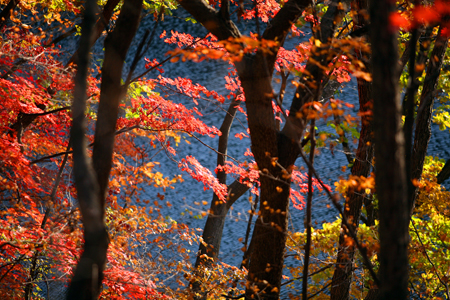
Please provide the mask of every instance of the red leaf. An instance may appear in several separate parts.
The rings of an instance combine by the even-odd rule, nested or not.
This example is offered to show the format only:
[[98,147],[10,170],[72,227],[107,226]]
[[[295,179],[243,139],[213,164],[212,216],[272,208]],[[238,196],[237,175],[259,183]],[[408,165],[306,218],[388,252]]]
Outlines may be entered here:
[[397,12],[396,13],[392,13],[389,17],[389,21],[390,23],[395,29],[402,28],[406,30],[409,30],[411,27],[411,21],[409,20],[403,15]]
[[433,23],[439,21],[441,17],[439,13],[435,8],[429,7],[420,6],[413,10],[413,12],[414,18],[417,22],[427,24]]

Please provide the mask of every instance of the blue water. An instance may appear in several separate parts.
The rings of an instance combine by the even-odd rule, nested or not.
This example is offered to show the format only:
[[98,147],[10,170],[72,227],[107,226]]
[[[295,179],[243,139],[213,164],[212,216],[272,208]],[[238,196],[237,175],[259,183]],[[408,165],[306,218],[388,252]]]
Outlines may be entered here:
[[[200,213],[207,210],[212,196],[212,190],[204,191],[203,184],[196,182],[187,173],[183,174],[184,182],[175,184],[175,190],[168,189],[165,193],[165,200],[172,204],[171,208],[164,206],[160,212],[179,222],[185,223],[194,228],[203,228],[206,219],[199,218]],[[164,76],[172,78],[185,77],[221,94],[226,95],[224,76],[228,73],[230,64],[219,61],[207,61],[196,63],[188,62],[168,63],[164,65]],[[243,245],[237,239],[244,237],[247,225],[249,205],[248,193],[234,204],[225,225],[220,255],[220,259],[229,264],[239,266],[243,255],[240,249]],[[191,137],[189,145],[182,141],[177,151],[179,155],[169,158],[163,151],[153,159],[161,163],[157,170],[170,177],[180,173],[177,165],[172,159],[179,160],[188,155],[195,156],[202,164],[213,172],[216,165],[217,154]],[[168,45],[158,38],[162,31],[176,30],[180,32],[187,32],[202,38],[207,33],[200,24],[194,24],[184,20],[188,15],[180,9],[171,17],[166,17],[165,21],[159,24],[155,39],[145,55],[150,59],[156,58],[160,61],[164,59],[167,51],[174,49],[175,45]],[[333,187],[334,182],[341,176],[348,176],[348,171],[342,172],[341,167],[348,164],[341,146],[337,146],[333,151],[326,147],[320,149],[320,154],[315,159],[315,166],[323,181]],[[251,146],[249,140],[234,138],[236,133],[245,131],[247,124],[244,116],[239,112],[233,125],[230,135],[228,154],[241,161],[250,160],[242,154]],[[228,106],[204,101],[197,106],[203,115],[202,120],[208,125],[220,127]],[[330,201],[324,195],[318,194],[313,199],[313,220],[320,224],[324,221],[332,221],[336,219],[337,213],[333,208],[329,208]],[[428,154],[446,159],[450,157],[448,133],[438,131],[436,126],[433,126],[433,136],[429,147]],[[338,98],[355,105],[355,109],[349,109],[348,113],[355,115],[358,109],[358,98],[355,79],[342,86]],[[143,21],[128,57],[128,64],[132,59],[137,45],[146,29],[152,30],[155,23],[152,16],[147,16]],[[290,231],[303,231],[304,211],[291,208],[290,219]],[[163,192],[152,187],[146,187],[142,199],[146,198],[152,201],[156,199],[156,194]],[[195,106],[191,99],[184,97],[175,97],[170,100],[181,103],[189,107]],[[292,47],[301,41],[309,38],[309,33],[296,39],[291,39],[286,42],[286,48]],[[212,147],[217,148],[218,138],[200,137],[202,141]],[[293,87],[288,85],[285,108],[289,108],[289,101],[292,97]],[[246,33],[245,28],[254,28],[254,24],[242,22],[238,26]],[[103,46],[102,41],[96,44],[96,52],[100,54]],[[145,71],[144,64],[138,66],[135,75]],[[160,72],[155,71],[149,74],[147,78],[155,78]],[[325,130],[325,125],[323,121],[318,123],[318,129]],[[200,202],[206,200],[208,205],[195,205],[194,201]],[[192,245],[191,249],[194,253],[198,250],[198,245]],[[300,167],[305,166],[300,158],[296,165]],[[352,143],[350,148],[355,149],[357,144]],[[229,176],[228,184],[235,179]],[[326,129],[334,133],[332,128]],[[73,43],[74,39],[66,42]],[[192,261],[196,258],[193,254]],[[278,87],[274,85],[276,92]],[[189,211],[193,212],[192,216]]]

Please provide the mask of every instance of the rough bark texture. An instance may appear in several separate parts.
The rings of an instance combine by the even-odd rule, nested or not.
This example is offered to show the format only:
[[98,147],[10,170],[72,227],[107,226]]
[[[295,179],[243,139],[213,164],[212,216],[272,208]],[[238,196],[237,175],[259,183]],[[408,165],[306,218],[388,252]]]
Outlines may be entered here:
[[[253,250],[250,257],[249,275],[246,294],[246,298],[277,299],[281,280],[283,257],[285,248],[287,220],[286,216],[289,203],[288,199],[290,182],[283,179],[283,170],[271,166],[270,157],[279,157],[278,163],[287,170],[294,164],[299,152],[298,144],[302,136],[306,120],[301,111],[304,104],[319,98],[321,90],[321,81],[323,77],[323,69],[318,65],[327,66],[334,56],[329,53],[330,42],[343,11],[337,0],[332,2],[322,19],[319,36],[322,43],[320,47],[313,49],[313,56],[308,62],[304,74],[309,74],[302,77],[291,106],[289,117],[284,128],[278,136],[278,144],[276,148],[267,142],[272,140],[273,116],[272,108],[268,107],[270,102],[257,99],[258,92],[264,91],[270,83],[267,78],[262,77],[264,73],[258,72],[253,75],[254,80],[260,77],[258,84],[254,83],[246,88],[246,77],[240,75],[246,96],[246,100],[252,143],[252,149],[259,168],[262,172],[261,181],[261,207],[251,242]],[[258,70],[257,66],[262,64],[255,61],[253,70]],[[262,108],[266,110],[267,117],[261,113]],[[249,118],[252,113],[255,120]],[[268,120],[270,112],[272,120]],[[248,92],[251,92],[249,102]],[[246,66],[253,66],[249,62]],[[267,247],[269,240],[271,247]]]
[[74,173],[77,192],[84,228],[84,251],[78,263],[68,291],[67,299],[97,299],[101,289],[109,239],[104,219],[105,192],[107,187],[111,165],[116,123],[119,101],[122,94],[120,83],[122,68],[126,53],[138,26],[142,7],[142,0],[125,0],[114,31],[110,34],[105,42],[105,59],[102,74],[101,94],[96,128],[93,159],[94,169],[86,152],[85,123],[86,93],[90,43],[95,22],[95,12],[97,7],[95,1],[87,1],[79,50],[79,66],[75,80],[76,84],[74,95],[73,114],[73,124],[71,132],[71,136],[73,143]]
[[[249,126],[251,134],[252,150],[261,173],[261,200],[262,205],[253,235],[255,250],[251,254],[247,297],[254,297],[255,287],[264,293],[260,295],[261,299],[278,298],[284,255],[289,189],[290,184],[289,179],[283,179],[281,168],[272,166],[272,157],[278,157],[278,138],[272,105],[273,94],[271,86],[272,76],[277,49],[273,49],[274,55],[269,55],[259,51],[254,55],[248,55],[240,62],[236,66],[245,94]],[[204,26],[220,40],[227,39],[231,37],[239,37],[240,33],[232,21],[226,19],[226,14],[217,12],[203,0],[183,1],[179,3]],[[301,14],[310,1],[304,0],[291,0],[281,9],[263,34],[263,38],[276,40],[282,43],[291,25]],[[272,247],[266,247],[269,242]],[[282,189],[279,193],[277,188]],[[260,247],[261,243],[265,247]]]
[[288,162],[279,155],[278,138],[272,105],[272,92],[271,85],[272,73],[267,70],[265,57],[260,52],[255,56],[245,60],[246,72],[239,72],[246,99],[247,114],[253,153],[260,172],[260,207],[259,216],[256,222],[252,238],[253,250],[250,255],[248,283],[246,294],[247,298],[255,297],[254,293],[259,293],[262,299],[277,299],[281,282],[286,238],[288,199],[290,191],[290,180],[283,178],[282,169],[272,164],[272,158],[279,158],[279,162],[284,166]]
[[[358,148],[351,172],[352,175],[368,177],[371,167],[373,156],[373,135],[372,116],[367,114],[372,109],[372,83],[358,78],[358,89],[361,118],[361,128]],[[356,248],[354,244],[345,242],[348,235],[348,230],[344,224],[342,224],[335,270],[332,281],[330,299],[335,300],[345,300],[349,299],[349,295],[353,272],[353,264]],[[348,220],[352,222],[352,229],[356,232],[358,228],[360,219],[362,206],[365,196],[364,191],[349,190],[347,194],[344,212]],[[364,0],[360,1],[355,1],[355,10],[360,11],[368,8],[368,1]],[[367,22],[362,15],[358,15],[358,18],[354,21],[356,25],[360,27],[367,26]],[[364,60],[368,58],[359,57]]]
[[379,202],[379,212],[380,222],[379,226],[380,246],[379,259],[380,267],[379,274],[381,299],[392,300],[408,299],[408,265],[407,248],[409,239],[408,230],[409,216],[407,212],[408,205],[406,195],[407,190],[404,157],[404,143],[401,125],[400,112],[400,102],[398,82],[398,63],[397,36],[389,22],[389,16],[395,9],[395,3],[389,0],[372,1],[370,14],[371,20],[371,29],[373,81],[375,149],[376,165],[376,189]]

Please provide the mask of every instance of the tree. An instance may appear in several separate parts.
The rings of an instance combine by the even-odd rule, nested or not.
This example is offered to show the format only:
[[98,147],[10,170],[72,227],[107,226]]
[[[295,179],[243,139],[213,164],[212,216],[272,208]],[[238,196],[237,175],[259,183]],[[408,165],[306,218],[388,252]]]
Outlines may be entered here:
[[[24,23],[21,30],[13,25],[5,36],[7,42],[2,45],[2,99],[8,99],[2,103],[2,153],[4,164],[2,168],[2,200],[9,201],[2,213],[2,284],[14,289],[6,296],[20,299],[38,296],[39,282],[49,282],[45,278],[50,276],[56,281],[58,276],[70,273],[81,253],[81,261],[68,296],[78,298],[80,291],[87,298],[95,297],[103,283],[102,297],[166,297],[155,292],[155,284],[144,275],[144,261],[136,254],[128,255],[146,233],[136,231],[137,225],[154,233],[154,239],[148,242],[164,246],[164,235],[179,235],[184,241],[194,238],[192,232],[182,224],[172,223],[157,218],[147,223],[147,211],[130,204],[129,208],[118,206],[118,198],[105,189],[97,194],[80,194],[80,204],[86,196],[94,200],[93,210],[84,209],[85,251],[81,250],[82,242],[80,215],[69,201],[75,192],[67,170],[68,156],[77,151],[76,157],[80,158],[88,146],[81,140],[86,133],[68,135],[70,124],[69,107],[60,105],[69,102],[72,88],[71,69],[65,68],[51,56],[60,54],[56,47],[42,47],[46,34],[36,35]],[[97,164],[105,159],[120,169],[128,158],[137,159],[135,166],[125,172],[113,172],[111,190],[124,191],[123,200],[133,194],[139,202],[135,187],[127,191],[127,185],[118,182],[130,182],[136,173],[144,175],[139,182],[165,188],[180,180],[180,176],[170,179],[152,170],[155,164],[147,162],[147,156],[127,135],[142,124],[142,134],[150,139],[163,141],[178,135],[166,131],[171,129],[214,135],[218,130],[207,127],[193,116],[193,112],[179,105],[174,111],[173,104],[159,96],[153,111],[160,109],[162,113],[138,121],[134,118],[120,118],[118,122],[112,118],[107,135],[100,131],[96,149]],[[98,95],[108,100],[115,99],[115,112],[107,105],[101,111],[117,116],[119,101],[125,94],[126,88],[120,87],[121,69],[128,46],[121,39],[125,37],[131,42],[139,20],[142,3],[127,2],[123,6],[114,31],[107,40],[107,58],[103,67],[103,74],[114,81],[103,80],[103,93],[98,88],[98,81],[89,74],[87,55],[93,43],[89,36],[92,30],[85,30],[79,53],[84,52],[82,60],[77,62],[82,66],[77,97],[85,98],[86,78],[90,101],[96,101]],[[70,10],[62,3],[49,3],[48,14],[59,21],[60,13]],[[109,137],[111,150],[115,134],[119,136],[114,153],[110,151],[110,157],[105,156],[105,150],[99,148],[109,145],[101,139]],[[111,1],[106,3],[102,16],[108,21],[117,2]],[[93,15],[91,5],[90,23],[96,23],[95,40],[98,36],[99,24],[104,22]],[[106,225],[114,238],[107,256]],[[95,269],[88,256],[95,258],[98,272],[97,276],[86,269]],[[96,167],[103,172],[103,180],[108,181],[109,171],[100,166]],[[103,124],[96,129],[105,131],[104,116],[98,116],[97,120]],[[104,94],[112,91],[108,83],[119,89],[109,97]],[[79,171],[83,164],[78,160],[74,167]],[[92,126],[92,107],[90,103],[89,122]],[[130,271],[125,262],[134,264],[135,269]],[[81,9],[69,4],[75,14]],[[58,171],[47,161],[57,162]],[[85,284],[94,289],[76,288]],[[81,116],[82,121],[85,110],[81,104]],[[109,262],[104,273],[106,254]],[[150,127],[156,134],[145,133]],[[13,21],[21,25],[21,20],[16,17]],[[99,245],[97,237],[103,238],[103,243]],[[81,178],[86,180],[86,173],[81,172]],[[136,100],[144,100],[138,93]],[[67,277],[63,275],[62,281],[67,283]],[[23,7],[33,11],[36,7]],[[58,159],[62,155],[63,159],[60,165]],[[16,235],[18,228],[22,228],[20,234]],[[90,189],[80,188],[81,193]],[[141,105],[136,105],[135,109],[142,109]],[[89,217],[92,212],[96,217]]]
[[[404,2],[398,9],[390,3],[373,3],[368,20],[368,1],[316,3],[294,0],[283,3],[259,1],[250,5],[225,1],[217,3],[193,0],[180,1],[181,5],[211,33],[201,39],[182,32],[161,33],[160,42],[179,45],[162,63],[146,57],[146,72],[135,74],[149,44],[157,38],[156,27],[176,4],[127,0],[120,7],[117,0],[103,2],[101,14],[91,0],[85,8],[69,2],[51,1],[44,6],[31,2],[3,1],[2,24],[9,29],[2,33],[0,87],[2,97],[0,154],[3,162],[0,171],[4,204],[0,219],[0,284],[10,287],[14,299],[41,297],[42,284],[50,279],[70,283],[68,298],[204,298],[237,297],[270,299],[289,296],[294,299],[328,295],[337,300],[365,295],[367,299],[449,295],[446,274],[448,254],[431,258],[429,253],[448,246],[445,241],[447,193],[435,181],[442,164],[425,156],[430,134],[428,128],[433,120],[447,127],[445,102],[433,117],[433,99],[438,85],[444,92],[448,73],[439,74],[445,61],[448,3],[437,0],[432,7]],[[168,179],[159,172],[149,150],[159,146],[178,162],[180,169],[214,191],[210,210],[198,216],[208,216],[202,238],[192,229],[159,212],[164,193],[160,192],[151,200],[140,192],[150,186],[168,188],[182,180],[180,174]],[[241,269],[220,262],[219,252],[226,215],[232,205],[249,188],[254,195],[245,241]],[[189,60],[221,59],[230,63],[231,70],[226,78],[228,94],[221,95],[186,78],[167,78],[162,75],[164,63]],[[349,177],[336,180],[336,194],[323,181],[315,163],[322,146],[334,150],[341,143],[352,171]],[[192,155],[179,159],[174,155],[182,139],[198,138],[203,135],[218,138],[216,177]],[[253,163],[232,160],[227,151],[230,127],[237,113],[247,113],[249,129],[237,138],[251,138]],[[335,91],[352,74],[358,78],[359,117],[344,114],[344,107],[352,105],[336,99]],[[228,108],[221,129],[204,125],[197,105],[202,97]],[[313,215],[316,191],[323,191],[342,219],[317,227]],[[53,45],[78,32],[75,23],[84,15],[79,47],[67,60],[66,68],[58,59],[62,51]],[[305,232],[290,232],[288,225],[290,200],[296,208],[305,208]],[[105,55],[101,68],[89,59],[90,49],[106,28]],[[297,34],[307,23],[313,36],[290,51],[283,47],[289,33]],[[151,18],[155,28],[145,30],[140,40],[132,41],[144,11]],[[289,111],[282,108],[290,74],[294,75],[295,90]],[[241,34],[235,19],[252,19],[257,33]],[[184,244],[199,241],[199,251],[195,266],[189,264],[189,251]],[[189,109],[171,99],[172,92],[192,99],[194,109]],[[404,125],[400,122],[399,89],[403,86],[406,91],[403,107]],[[174,276],[180,286],[189,281],[190,289],[173,288],[165,282]],[[298,157],[302,157],[306,172],[294,167]],[[53,27],[64,28],[62,35],[51,36]],[[354,155],[350,135],[360,141]],[[395,54],[397,45],[405,49],[401,60]],[[369,174],[375,147],[375,175]],[[271,85],[280,78],[280,91],[276,93]],[[27,25],[27,12],[34,13],[32,26]],[[159,253],[164,251],[173,251],[169,260]],[[226,175],[234,176],[236,180],[227,186]],[[71,197],[77,198],[80,209],[71,204]],[[134,57],[126,57],[130,47],[135,49]],[[409,60],[408,71],[398,72],[399,60],[402,71]],[[372,25],[369,43],[364,37]],[[339,192],[347,200],[341,207]],[[261,34],[261,22],[269,22]],[[257,218],[250,236],[253,215]],[[334,127],[336,134],[329,132],[326,126]],[[420,92],[420,104],[413,101]],[[411,236],[408,259],[408,231]],[[395,34],[402,27],[400,40]],[[288,269],[293,278],[284,277]],[[285,265],[286,255],[292,259]]]
[[83,20],[77,74],[75,78],[74,99],[72,111],[73,121],[71,132],[74,154],[74,173],[79,205],[83,220],[84,230],[84,250],[76,269],[68,293],[68,299],[96,299],[99,295],[104,276],[103,274],[106,263],[106,256],[109,240],[105,222],[106,196],[112,162],[116,123],[117,122],[120,99],[124,92],[121,84],[122,66],[127,52],[138,26],[142,7],[142,1],[131,1],[125,1],[115,28],[107,37],[105,43],[105,59],[102,70],[102,81],[93,151],[92,166],[87,156],[86,151],[84,112],[86,108],[86,84],[88,68],[90,43],[95,21],[96,1],[87,1]]

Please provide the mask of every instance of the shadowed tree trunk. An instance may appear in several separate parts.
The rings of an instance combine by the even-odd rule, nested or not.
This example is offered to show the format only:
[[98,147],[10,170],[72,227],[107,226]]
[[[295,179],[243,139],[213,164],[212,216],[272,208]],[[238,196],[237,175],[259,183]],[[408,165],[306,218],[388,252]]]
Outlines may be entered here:
[[121,86],[122,69],[126,54],[138,27],[142,5],[142,0],[125,0],[114,31],[108,36],[105,42],[105,58],[102,70],[101,94],[96,127],[93,158],[93,165],[86,152],[85,123],[86,94],[90,44],[95,22],[96,1],[90,0],[86,2],[85,16],[83,22],[77,73],[75,80],[73,111],[73,125],[71,131],[73,145],[74,173],[78,199],[84,227],[84,250],[75,270],[67,295],[67,299],[97,299],[101,289],[109,239],[105,223],[105,199],[112,159],[115,131],[119,102],[124,91]]
[[[215,193],[213,196],[209,212],[202,236],[203,240],[199,247],[195,264],[196,272],[202,272],[201,267],[208,267],[218,258],[226,216],[230,208],[234,203],[238,199],[250,188],[236,179],[232,184],[228,185],[227,188],[229,195],[226,202],[221,201]],[[230,129],[236,113],[237,109],[241,102],[238,100],[233,100],[230,105],[220,128],[222,134],[219,139],[217,162],[217,166],[225,166],[226,158],[228,147],[228,140]],[[201,291],[201,283],[197,280],[191,283],[193,295],[195,299],[204,299],[207,294]],[[226,184],[227,174],[223,171],[217,171],[217,178],[220,184]]]
[[[368,82],[363,79],[358,79],[358,89],[361,118],[361,128],[358,148],[351,172],[351,175],[368,177],[370,170],[373,157],[373,139],[372,116],[367,114],[372,108],[372,83]],[[349,299],[349,295],[353,272],[353,264],[356,248],[354,244],[346,242],[346,237],[349,236],[347,227],[342,223],[339,239],[338,255],[336,261],[336,268],[332,279],[330,300],[345,300]],[[347,192],[344,214],[351,224],[353,231],[357,231],[359,224],[361,214],[361,210],[365,195],[364,191],[356,191],[350,188]],[[368,10],[368,0],[355,0],[355,11],[360,13],[363,9]],[[368,21],[359,13],[354,21],[356,26],[361,27],[368,26]],[[368,57],[359,57],[359,59],[368,60]]]
[[[411,167],[411,179],[420,179],[422,175],[423,167],[426,154],[431,135],[431,126],[433,106],[436,92],[436,89],[444,57],[448,44],[448,38],[442,34],[442,28],[441,26],[433,49],[430,58],[426,73],[416,120],[416,127],[412,152]],[[418,190],[418,187],[414,187],[410,192],[409,199],[410,199],[409,208],[410,215],[412,215],[414,208]]]
[[[108,24],[111,18],[115,8],[121,0],[108,0],[106,4],[104,5],[103,10],[99,17],[98,18],[95,26],[93,30],[94,30],[93,34],[91,36],[90,42],[90,46],[91,48],[101,35]],[[78,60],[79,50],[77,50],[71,57],[66,65],[70,65],[72,63],[77,64]]]
[[[206,263],[210,259],[206,259],[205,255],[209,258],[216,260],[220,250],[220,246],[225,219],[229,207],[231,206],[235,199],[243,194],[233,188],[227,187],[228,189],[233,195],[228,198],[226,202],[221,201],[215,193],[213,196],[209,212],[202,236],[204,243],[201,243],[199,249],[195,266]],[[217,157],[217,166],[223,166],[225,165],[228,146],[228,140],[230,129],[238,107],[241,101],[233,100],[230,105],[220,128],[222,134],[219,138],[218,152],[220,153]],[[220,184],[226,184],[227,174],[223,171],[217,171],[217,178]],[[244,187],[244,192],[248,189]]]
[[[277,299],[279,295],[285,248],[287,221],[287,212],[289,204],[290,180],[290,173],[299,153],[299,145],[306,119],[301,114],[302,105],[319,98],[323,69],[320,65],[327,66],[333,58],[329,53],[330,41],[343,13],[343,6],[336,0],[330,4],[322,20],[319,34],[322,45],[313,49],[312,58],[307,64],[306,69],[296,92],[286,125],[280,133],[277,129],[272,104],[274,96],[271,84],[277,50],[272,48],[272,54],[259,50],[254,54],[248,54],[239,62],[235,63],[244,91],[253,153],[260,172],[260,209],[251,242],[253,250],[250,254],[249,271],[246,293],[246,299]],[[240,32],[228,17],[228,4],[222,3],[221,11],[216,11],[203,0],[186,0],[179,3],[219,40],[241,37]],[[262,35],[262,39],[278,41],[282,45],[289,29],[310,2],[305,0],[291,0],[286,3],[274,17]]]
[[372,1],[370,14],[371,20],[372,63],[373,73],[374,125],[375,138],[376,176],[376,188],[379,204],[379,215],[380,221],[379,225],[380,251],[378,256],[380,265],[379,274],[381,299],[392,300],[408,299],[408,263],[407,248],[409,240],[408,228],[409,218],[408,211],[403,132],[401,127],[400,108],[400,99],[398,79],[398,67],[397,34],[390,24],[389,16],[395,9],[395,2],[388,0]]
[[447,179],[450,177],[450,160],[447,160],[446,163],[443,168],[440,172],[437,177],[437,183],[441,184]]
[[[440,28],[435,44],[430,56],[426,70],[426,74],[420,99],[420,103],[415,122],[416,126],[412,151],[411,166],[411,178],[420,180],[423,170],[423,166],[431,134],[431,130],[432,110],[435,97],[436,89],[441,67],[442,67],[445,51],[448,45],[448,39],[440,33],[442,28]],[[408,200],[409,198],[408,209],[409,217],[412,215],[417,197],[418,188],[414,186],[414,189],[408,191]],[[383,299],[378,289],[371,289],[365,299]],[[426,53],[420,53],[417,60],[417,64],[425,63]],[[441,183],[442,177],[438,176],[438,183]],[[427,49],[421,49],[422,52]],[[427,33],[424,38],[427,38]]]

